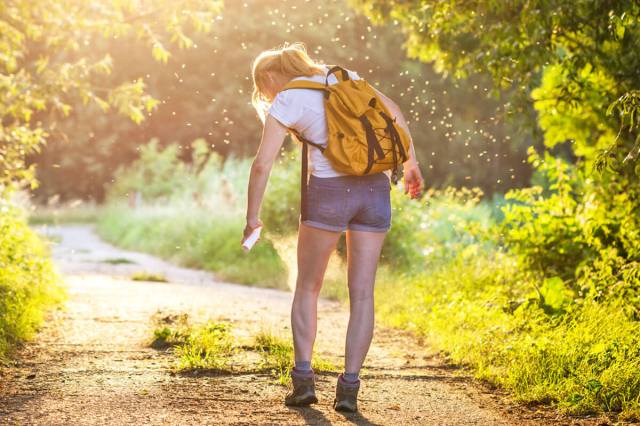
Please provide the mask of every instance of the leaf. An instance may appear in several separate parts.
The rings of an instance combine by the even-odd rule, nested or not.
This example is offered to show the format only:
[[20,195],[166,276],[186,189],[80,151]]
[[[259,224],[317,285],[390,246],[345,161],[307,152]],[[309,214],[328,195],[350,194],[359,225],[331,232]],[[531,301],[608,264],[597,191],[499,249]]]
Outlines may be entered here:
[[543,284],[540,288],[540,293],[543,299],[544,304],[556,311],[560,310],[571,301],[563,280],[559,277],[552,277],[544,280]]
[[153,45],[152,50],[152,55],[155,60],[159,62],[166,63],[167,63],[170,56],[170,52],[164,48],[164,47],[160,42],[156,41]]
[[625,32],[625,27],[623,23],[621,22],[617,22],[616,25],[616,37],[620,40],[622,40],[624,38]]
[[129,106],[128,114],[129,118],[137,124],[140,124],[144,119],[145,118],[143,113],[141,109],[137,107],[133,106]]
[[603,386],[601,382],[595,379],[591,379],[586,383],[585,387],[590,391],[594,393],[598,394],[603,387]]
[[93,99],[103,112],[105,112],[109,110],[110,106],[108,102],[97,96],[93,96],[92,100]]

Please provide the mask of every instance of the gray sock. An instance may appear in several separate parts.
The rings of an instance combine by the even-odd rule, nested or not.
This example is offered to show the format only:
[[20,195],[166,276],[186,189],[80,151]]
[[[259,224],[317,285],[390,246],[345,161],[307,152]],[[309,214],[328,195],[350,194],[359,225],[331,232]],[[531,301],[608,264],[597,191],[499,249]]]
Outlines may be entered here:
[[295,361],[295,369],[300,372],[307,372],[311,371],[311,362],[309,361]]
[[359,374],[358,372],[354,373],[350,373],[344,372],[343,375],[343,377],[346,382],[353,383],[357,383],[359,380]]

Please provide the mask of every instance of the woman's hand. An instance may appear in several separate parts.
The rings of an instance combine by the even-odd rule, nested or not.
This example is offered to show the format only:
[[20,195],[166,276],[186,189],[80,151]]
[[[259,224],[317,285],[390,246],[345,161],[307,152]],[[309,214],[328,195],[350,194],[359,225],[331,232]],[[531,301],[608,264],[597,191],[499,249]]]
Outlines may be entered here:
[[416,162],[408,162],[409,164],[404,164],[404,190],[405,194],[409,194],[412,199],[418,198],[421,194],[424,182],[422,177],[421,172]]
[[244,229],[243,233],[243,237],[241,241],[242,245],[245,241],[254,230],[258,228],[263,226],[263,224],[260,220],[260,219],[255,218],[257,219],[247,219],[247,223]]

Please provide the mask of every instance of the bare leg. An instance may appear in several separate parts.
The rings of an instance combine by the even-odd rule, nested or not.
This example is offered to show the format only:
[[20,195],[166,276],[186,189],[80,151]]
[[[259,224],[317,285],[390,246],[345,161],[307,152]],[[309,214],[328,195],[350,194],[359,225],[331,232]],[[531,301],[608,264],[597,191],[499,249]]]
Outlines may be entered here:
[[298,273],[291,313],[291,321],[293,336],[295,357],[296,361],[310,361],[317,330],[317,302],[326,269],[330,256],[334,249],[341,233],[322,230],[300,224],[298,239],[297,256],[298,262]]
[[374,285],[379,257],[386,233],[354,231],[347,231],[348,280],[350,303],[350,315],[346,338],[345,359],[345,373],[357,373],[361,368],[367,353],[373,336],[374,322]]

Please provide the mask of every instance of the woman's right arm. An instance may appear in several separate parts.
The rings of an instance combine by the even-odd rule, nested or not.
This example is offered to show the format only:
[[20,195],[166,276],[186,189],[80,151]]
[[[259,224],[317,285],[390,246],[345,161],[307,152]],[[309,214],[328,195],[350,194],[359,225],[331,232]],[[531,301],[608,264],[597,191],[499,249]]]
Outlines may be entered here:
[[287,128],[269,114],[265,121],[260,146],[251,167],[248,189],[248,199],[246,219],[247,221],[242,241],[248,237],[254,229],[262,225],[259,218],[260,207],[263,199],[269,175],[273,164],[284,141],[287,132]]

